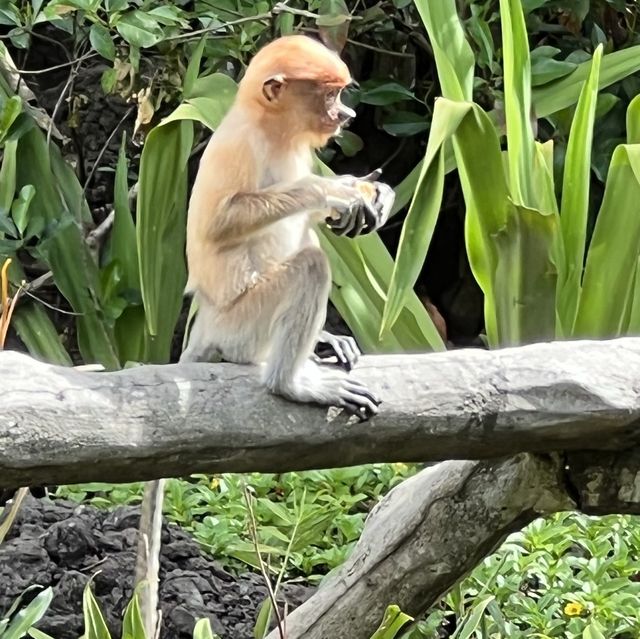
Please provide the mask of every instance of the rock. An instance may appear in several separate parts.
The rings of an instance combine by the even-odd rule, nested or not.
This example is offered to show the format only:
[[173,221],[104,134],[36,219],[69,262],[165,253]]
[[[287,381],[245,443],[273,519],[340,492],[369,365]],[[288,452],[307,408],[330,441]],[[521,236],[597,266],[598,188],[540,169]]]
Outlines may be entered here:
[[[58,639],[76,639],[83,633],[82,594],[88,580],[94,575],[93,590],[114,638],[120,636],[122,615],[131,597],[139,515],[138,507],[126,506],[108,511],[60,500],[37,499],[30,495],[25,500],[7,539],[0,547],[0,611],[6,610],[26,587],[35,584],[54,587],[54,600],[38,628]],[[198,619],[208,617],[214,631],[223,639],[253,639],[253,629],[259,608],[267,593],[260,576],[253,573],[233,575],[201,550],[198,543],[176,525],[163,525],[163,548],[161,560],[160,602],[162,611],[163,639],[192,639],[193,627]],[[312,588],[300,583],[282,584],[291,611],[312,594]]]

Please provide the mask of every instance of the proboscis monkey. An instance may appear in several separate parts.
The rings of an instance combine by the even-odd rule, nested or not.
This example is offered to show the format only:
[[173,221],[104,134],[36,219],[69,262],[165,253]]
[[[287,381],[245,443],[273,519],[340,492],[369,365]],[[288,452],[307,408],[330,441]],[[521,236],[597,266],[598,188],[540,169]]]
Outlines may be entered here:
[[[203,153],[189,203],[186,247],[189,275],[186,291],[194,296],[199,306],[181,362],[206,361],[218,357],[231,362],[263,365],[263,380],[269,391],[295,401],[338,406],[365,419],[376,413],[379,399],[371,390],[348,374],[360,355],[353,339],[323,332],[331,280],[328,259],[321,249],[314,228],[316,223],[325,221],[334,232],[351,237],[373,231],[385,223],[394,200],[393,189],[377,181],[378,171],[362,179],[351,176],[322,177],[312,173],[313,152],[327,143],[355,113],[340,101],[341,91],[353,82],[346,64],[333,52],[308,36],[294,35],[277,39],[260,50],[246,69],[234,102]],[[141,530],[151,541],[148,562],[142,547],[137,578],[155,578],[159,546],[159,526],[163,492],[161,482],[150,482],[145,492]],[[328,366],[312,354],[318,341],[326,344],[342,366]],[[147,609],[156,607],[157,599],[147,602]]]

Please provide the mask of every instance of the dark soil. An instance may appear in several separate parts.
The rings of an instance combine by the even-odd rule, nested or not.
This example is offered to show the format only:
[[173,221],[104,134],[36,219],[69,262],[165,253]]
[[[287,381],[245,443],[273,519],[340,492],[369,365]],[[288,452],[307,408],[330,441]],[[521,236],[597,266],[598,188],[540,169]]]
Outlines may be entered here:
[[[7,610],[18,595],[30,585],[54,586],[54,597],[50,609],[38,627],[58,639],[77,639],[83,633],[82,594],[87,581],[95,574],[93,589],[113,637],[120,637],[122,614],[131,597],[139,515],[138,508],[128,506],[106,511],[61,500],[38,499],[27,496],[7,539],[0,547],[0,612]],[[251,573],[234,576],[201,551],[197,543],[177,526],[164,524],[163,533],[160,594],[163,628],[161,636],[173,639],[191,639],[194,625],[199,618],[208,617],[214,631],[223,639],[252,639],[257,612],[267,593],[261,576]],[[282,591],[290,610],[301,604],[312,592],[311,588],[296,584],[286,584]]]

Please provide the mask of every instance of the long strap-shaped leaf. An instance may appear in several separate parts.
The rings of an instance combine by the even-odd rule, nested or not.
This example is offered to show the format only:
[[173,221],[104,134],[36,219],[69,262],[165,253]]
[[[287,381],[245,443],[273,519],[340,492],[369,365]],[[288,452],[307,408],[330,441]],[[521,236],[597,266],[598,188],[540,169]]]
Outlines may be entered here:
[[571,127],[565,159],[560,220],[565,254],[565,268],[563,277],[558,286],[557,299],[559,330],[560,335],[569,335],[573,327],[580,293],[586,240],[591,172],[591,152],[598,91],[598,83],[602,49],[601,44],[594,53],[591,71],[581,93]]

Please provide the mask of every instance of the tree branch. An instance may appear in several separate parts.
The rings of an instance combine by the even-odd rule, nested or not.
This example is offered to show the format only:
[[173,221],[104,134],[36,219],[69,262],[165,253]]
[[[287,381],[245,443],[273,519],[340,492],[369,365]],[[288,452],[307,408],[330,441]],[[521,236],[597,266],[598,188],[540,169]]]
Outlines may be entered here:
[[344,466],[372,462],[494,458],[523,451],[584,450],[629,450],[640,441],[640,337],[600,342],[559,342],[493,351],[460,350],[437,354],[365,356],[352,374],[377,390],[383,398],[380,415],[361,425],[338,410],[295,404],[269,394],[260,387],[255,368],[228,364],[191,364],[135,367],[120,372],[92,373],[40,363],[24,354],[0,352],[0,487],[99,480],[121,482],[202,472],[280,471]]
[[[459,580],[499,546],[508,534],[517,531],[539,516],[577,508],[591,514],[626,512],[640,515],[640,450],[621,454],[579,453],[566,460],[560,455],[547,456],[524,454],[493,461],[447,461],[427,469],[393,488],[370,513],[359,541],[349,558],[336,572],[325,579],[317,593],[287,617],[288,639],[320,639],[345,636],[345,628],[350,639],[369,639],[378,625],[387,605],[396,604],[406,613],[419,618]],[[279,639],[275,631],[266,639]]]

